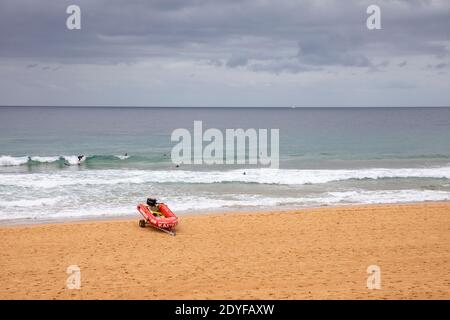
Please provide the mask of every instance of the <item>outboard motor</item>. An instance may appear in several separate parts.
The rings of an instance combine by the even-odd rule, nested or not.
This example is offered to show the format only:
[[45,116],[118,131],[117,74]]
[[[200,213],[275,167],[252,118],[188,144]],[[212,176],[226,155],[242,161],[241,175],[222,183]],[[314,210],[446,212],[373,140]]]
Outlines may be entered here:
[[157,202],[158,201],[154,198],[147,198],[147,205],[152,206],[156,206]]

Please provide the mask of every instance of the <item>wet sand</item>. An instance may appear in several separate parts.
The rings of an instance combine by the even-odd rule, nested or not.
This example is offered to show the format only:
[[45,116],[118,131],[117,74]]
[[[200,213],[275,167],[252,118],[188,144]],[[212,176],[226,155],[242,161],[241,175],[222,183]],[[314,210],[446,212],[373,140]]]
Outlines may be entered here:
[[[345,299],[450,299],[450,203],[422,203],[418,204],[359,206],[296,210],[285,212],[262,212],[215,214],[180,217],[177,236],[173,237],[151,228],[139,228],[138,219],[122,221],[88,221],[38,225],[0,226],[0,299]],[[75,264],[81,269],[81,290],[66,288],[67,267]],[[367,268],[371,265],[379,266],[381,273],[381,289],[367,289]]]

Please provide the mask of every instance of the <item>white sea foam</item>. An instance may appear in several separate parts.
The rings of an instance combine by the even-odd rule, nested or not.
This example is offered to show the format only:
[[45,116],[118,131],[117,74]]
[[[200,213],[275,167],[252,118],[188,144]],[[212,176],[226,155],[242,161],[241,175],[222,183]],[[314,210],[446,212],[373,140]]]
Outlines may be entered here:
[[361,190],[353,191],[331,192],[328,193],[328,197],[317,198],[316,200],[322,203],[362,203],[366,204],[387,203],[419,202],[426,201],[445,201],[450,200],[450,192],[445,191],[425,190],[416,190],[383,190],[373,191]]
[[423,190],[413,190],[385,190],[375,191],[359,190],[336,192],[322,193],[314,196],[292,197],[271,197],[256,195],[251,196],[245,195],[237,195],[232,199],[219,199],[194,196],[171,200],[169,204],[173,210],[178,211],[207,210],[224,208],[269,207],[283,206],[285,207],[334,205],[341,204],[367,204],[390,203],[420,202],[423,201],[450,201],[450,192],[443,191]]
[[317,184],[354,179],[408,178],[443,178],[450,179],[450,167],[435,167],[431,168],[403,168],[393,169],[383,168],[361,169],[317,170],[262,169],[255,169],[245,170],[245,176],[242,170],[218,171],[203,171],[165,170],[154,171],[142,170],[106,170],[56,171],[51,173],[17,174],[1,173],[0,186],[15,186],[37,188],[54,188],[59,186],[84,185],[144,184],[149,183],[195,183],[202,184],[225,183],[245,183],[291,185]]
[[[19,166],[27,164],[30,160],[35,162],[44,163],[50,163],[59,161],[61,159],[65,160],[66,164],[75,165],[79,163],[78,156],[74,155],[52,156],[18,156],[2,155],[0,158],[0,167],[13,166]],[[83,162],[86,158],[85,156],[81,162]]]
[[56,197],[52,198],[47,198],[29,199],[11,200],[13,201],[4,200],[0,201],[0,208],[29,208],[44,207],[53,206],[59,202],[63,201],[63,197]]
[[16,157],[5,155],[1,156],[0,157],[0,166],[19,166],[27,163],[29,159],[28,158],[27,156],[20,157]]
[[130,205],[131,206],[117,207],[104,207],[98,206],[84,207],[46,208],[38,207],[31,210],[20,210],[14,207],[15,211],[10,208],[5,211],[0,209],[0,220],[28,219],[33,220],[63,219],[75,219],[89,217],[115,217],[127,215],[138,214],[134,207]]
[[[450,166],[440,167],[387,169],[387,168],[331,170],[248,169],[243,176],[243,170],[210,171],[162,170],[155,171],[143,170],[75,170],[70,168],[48,172],[20,173],[0,172],[0,219],[26,219],[75,218],[91,216],[116,216],[137,214],[135,205],[144,198],[146,193],[155,194],[168,204],[175,212],[210,211],[226,209],[288,207],[367,203],[393,203],[423,201],[450,201],[450,192],[445,190],[423,190],[420,182],[409,182],[404,185],[410,190],[376,190],[354,189],[355,183],[347,187],[343,183],[337,191],[329,192],[329,186],[318,186],[327,182],[355,179],[406,178],[443,178],[450,179]],[[273,191],[270,195],[241,193],[238,190],[248,190],[248,186],[237,185],[228,187],[228,183],[272,184]],[[316,184],[311,193],[307,187],[300,187],[296,197],[296,185]],[[288,195],[284,196],[282,191],[277,185],[290,186]],[[207,184],[209,187],[191,185],[180,188],[181,184]],[[448,184],[448,179],[438,185]],[[411,188],[411,183],[417,186]],[[50,161],[53,159],[40,159]]]
[[[270,197],[259,195],[252,196],[237,194],[228,199],[204,196],[185,196],[173,197],[166,202],[173,211],[180,214],[196,212],[203,210],[210,211],[218,211],[227,209],[278,208],[283,209],[295,207],[321,206],[326,205],[396,203],[423,201],[450,201],[450,192],[426,190],[384,190],[380,191],[352,190],[354,191],[331,192],[319,194],[315,196],[293,197]],[[0,201],[0,220],[9,219],[37,219],[99,217],[108,217],[128,215],[138,215],[134,203],[126,204],[114,204],[106,202],[101,202],[71,206],[64,205],[64,199],[58,197],[30,200],[19,200],[6,203]]]
[[31,159],[32,161],[44,163],[48,163],[55,162],[60,160],[60,157],[58,156],[32,156]]
[[61,157],[65,160],[65,162],[68,164],[72,165],[76,165],[80,163],[85,161],[86,157],[83,157],[81,161],[78,160],[78,156],[73,155],[69,156],[65,155]]

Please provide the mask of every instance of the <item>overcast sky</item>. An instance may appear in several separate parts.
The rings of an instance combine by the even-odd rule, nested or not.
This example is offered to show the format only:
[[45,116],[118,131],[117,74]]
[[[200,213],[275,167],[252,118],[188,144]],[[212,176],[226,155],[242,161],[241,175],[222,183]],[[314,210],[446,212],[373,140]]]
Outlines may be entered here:
[[[450,106],[450,0],[334,0],[226,0],[220,1],[188,0],[0,0],[0,105],[205,106]],[[66,7],[74,3],[81,7],[81,30],[67,30],[66,25]],[[366,26],[367,8],[371,3],[381,7],[382,30],[368,30]]]

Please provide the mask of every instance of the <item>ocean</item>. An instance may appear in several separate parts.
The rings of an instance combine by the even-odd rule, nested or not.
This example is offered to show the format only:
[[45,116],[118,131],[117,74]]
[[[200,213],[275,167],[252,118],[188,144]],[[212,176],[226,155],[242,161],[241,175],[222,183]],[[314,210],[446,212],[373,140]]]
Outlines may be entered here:
[[[137,108],[13,107],[0,107],[0,221],[39,221],[109,217],[138,216],[136,205],[151,196],[165,202],[178,215],[208,212],[243,210],[280,210],[294,208],[356,204],[391,203],[450,200],[450,108]],[[280,155],[279,169],[258,165],[182,165],[177,168],[171,160],[171,150],[176,143],[170,141],[171,133],[179,127],[192,131],[194,120],[202,120],[204,128],[233,129],[279,129]],[[78,165],[77,155],[84,154],[86,158]]]

